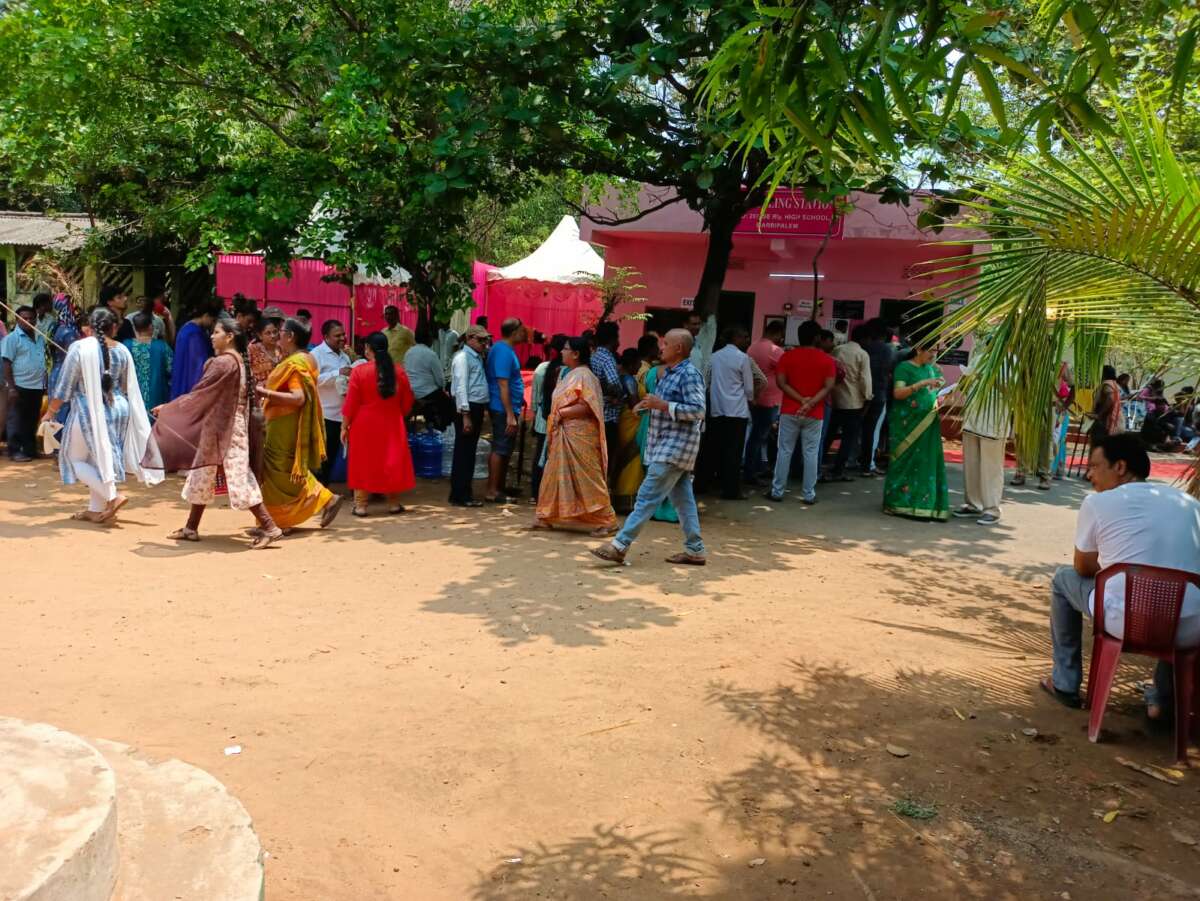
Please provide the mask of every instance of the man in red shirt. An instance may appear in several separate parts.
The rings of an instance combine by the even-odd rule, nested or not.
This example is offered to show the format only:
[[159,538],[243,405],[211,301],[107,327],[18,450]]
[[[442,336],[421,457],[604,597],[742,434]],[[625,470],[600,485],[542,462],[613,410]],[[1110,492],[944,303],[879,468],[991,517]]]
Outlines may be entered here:
[[799,438],[803,455],[802,502],[811,505],[816,503],[815,487],[818,475],[825,400],[836,382],[836,364],[832,357],[815,346],[822,329],[815,321],[809,320],[800,325],[797,336],[799,346],[785,353],[779,363],[776,376],[778,385],[783,393],[776,464],[773,483],[767,498],[777,502],[783,500],[796,444]]

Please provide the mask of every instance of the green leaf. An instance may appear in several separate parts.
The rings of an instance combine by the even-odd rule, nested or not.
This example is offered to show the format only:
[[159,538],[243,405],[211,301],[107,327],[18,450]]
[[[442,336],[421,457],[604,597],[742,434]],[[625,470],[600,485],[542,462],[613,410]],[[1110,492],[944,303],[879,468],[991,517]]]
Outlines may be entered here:
[[840,46],[833,31],[822,29],[813,36],[826,63],[830,69],[830,73],[836,80],[848,85],[850,80]]
[[1091,48],[1103,82],[1111,89],[1117,89],[1117,80],[1116,67],[1108,41],[1090,4],[1078,1],[1072,8],[1071,13],[1084,38]]
[[1200,20],[1180,37],[1173,68],[1170,90],[1170,98],[1173,103],[1181,100],[1184,90],[1188,83],[1197,41],[1197,37],[1200,32]]
[[984,60],[972,56],[971,62],[972,70],[991,111],[1001,130],[1007,129],[1007,117],[1003,97],[990,66]]

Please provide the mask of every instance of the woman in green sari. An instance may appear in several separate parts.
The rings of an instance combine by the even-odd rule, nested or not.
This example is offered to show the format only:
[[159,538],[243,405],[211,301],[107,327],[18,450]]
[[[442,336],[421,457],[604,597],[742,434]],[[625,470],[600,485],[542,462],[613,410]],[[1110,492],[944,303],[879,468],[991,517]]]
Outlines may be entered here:
[[[654,392],[658,380],[662,373],[662,365],[657,363],[650,366],[639,380],[639,394],[643,397]],[[668,496],[664,498],[653,514],[651,519],[664,522],[679,523],[678,515]],[[649,411],[645,411],[640,414],[641,418],[636,437],[638,446],[640,450],[643,464],[646,465],[646,455],[650,415]]]
[[948,491],[936,392],[945,384],[939,369],[934,363],[934,350],[922,347],[911,360],[900,363],[896,368],[889,416],[890,444],[890,460],[884,487],[884,512],[922,520],[947,521],[950,515]]

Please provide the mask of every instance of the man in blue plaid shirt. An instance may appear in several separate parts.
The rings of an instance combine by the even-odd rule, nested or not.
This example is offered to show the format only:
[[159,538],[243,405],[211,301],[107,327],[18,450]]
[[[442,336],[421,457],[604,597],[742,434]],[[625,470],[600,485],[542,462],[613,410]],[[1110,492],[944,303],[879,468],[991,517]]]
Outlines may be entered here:
[[621,464],[621,455],[615,452],[620,445],[619,434],[619,420],[626,403],[626,396],[616,361],[615,352],[619,344],[619,327],[616,322],[606,321],[598,325],[595,335],[596,348],[591,355],[590,368],[600,382],[603,396],[603,409],[605,436],[609,454],[609,464],[606,478],[611,493]]
[[665,369],[653,394],[647,396],[634,408],[636,412],[651,411],[646,450],[647,473],[638,493],[634,509],[611,544],[592,549],[591,553],[602,560],[619,564],[624,562],[627,551],[661,502],[669,496],[678,514],[684,534],[684,552],[667,558],[673,564],[702,565],[706,563],[705,549],[701,539],[699,516],[692,488],[693,473],[699,449],[706,408],[706,390],[703,376],[689,360],[693,340],[688,330],[678,329],[667,333],[663,340],[662,359]]

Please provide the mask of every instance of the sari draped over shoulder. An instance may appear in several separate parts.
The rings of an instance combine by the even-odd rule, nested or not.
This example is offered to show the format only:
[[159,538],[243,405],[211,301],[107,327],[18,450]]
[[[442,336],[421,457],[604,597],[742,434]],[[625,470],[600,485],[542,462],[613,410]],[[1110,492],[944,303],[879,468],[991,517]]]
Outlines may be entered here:
[[[239,356],[223,353],[206,361],[201,378],[190,391],[161,407],[153,431],[165,466],[169,471],[184,470],[220,465],[228,452],[233,432],[233,422],[238,410],[242,383],[243,362]],[[252,446],[261,440],[251,429],[249,437]],[[243,413],[249,418],[250,406],[243,406]]]
[[[562,372],[554,392],[547,427],[546,462],[536,509],[537,520],[550,525],[573,525],[595,527],[615,526],[616,516],[611,503],[606,480],[609,452],[605,442],[602,393],[599,381],[588,368],[581,366]],[[581,401],[588,407],[590,415],[581,418],[561,419],[562,409]]]
[[318,370],[309,353],[297,352],[284,359],[271,373],[265,386],[268,390],[284,392],[301,390],[305,400],[300,408],[286,407],[269,399],[264,405],[266,437],[264,446],[262,492],[264,503],[278,526],[286,529],[302,523],[323,508],[334,496],[315,478],[311,470],[318,468],[326,454],[324,421],[317,389]]
[[[948,489],[936,392],[930,388],[922,388],[903,400],[893,398],[889,409],[890,457],[884,489],[884,512],[924,520],[948,520],[950,515]],[[928,378],[940,377],[940,370],[932,364],[920,366],[906,360],[895,368],[895,386],[907,386]]]

